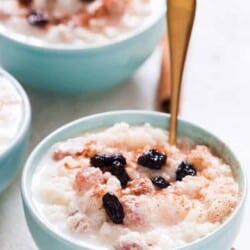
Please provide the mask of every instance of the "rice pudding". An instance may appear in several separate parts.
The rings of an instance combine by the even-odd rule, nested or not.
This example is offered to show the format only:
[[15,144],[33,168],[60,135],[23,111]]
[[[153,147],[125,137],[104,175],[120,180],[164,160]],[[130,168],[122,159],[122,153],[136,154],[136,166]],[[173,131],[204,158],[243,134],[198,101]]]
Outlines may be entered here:
[[119,123],[107,129],[83,134],[78,137],[57,143],[48,151],[40,162],[32,181],[32,198],[40,217],[44,220],[51,229],[66,238],[79,244],[90,243],[97,249],[136,250],[159,249],[174,249],[200,238],[215,230],[235,210],[239,197],[239,188],[231,169],[224,161],[212,153],[210,149],[203,145],[196,145],[186,138],[180,138],[176,146],[169,146],[168,141],[168,132],[160,128],[153,127],[148,124],[141,126],[130,126],[126,123]]
[[16,89],[10,81],[10,80],[6,78],[0,73],[0,154],[6,150],[9,146],[15,136],[17,135],[19,127],[20,127],[23,113],[23,102],[21,97]]
[[22,36],[20,38],[26,42],[34,42],[40,45],[52,44],[75,45],[85,46],[99,44],[105,44],[111,41],[122,38],[144,26],[163,11],[164,0],[71,0],[0,0],[0,28],[4,33],[14,32]]

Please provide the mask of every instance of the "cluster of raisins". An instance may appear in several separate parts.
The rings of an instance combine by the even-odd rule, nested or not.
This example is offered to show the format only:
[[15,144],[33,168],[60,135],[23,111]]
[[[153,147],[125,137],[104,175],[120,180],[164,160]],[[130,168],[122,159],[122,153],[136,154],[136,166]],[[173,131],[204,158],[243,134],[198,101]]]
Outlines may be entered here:
[[[120,154],[105,155],[95,154],[90,160],[92,166],[100,168],[104,171],[108,171],[119,179],[122,187],[125,188],[129,180],[129,177],[125,169],[126,161],[125,157]],[[103,197],[103,206],[105,210],[107,215],[113,223],[118,224],[123,224],[124,215],[124,211],[122,205],[116,195],[110,193],[106,193]],[[165,163],[166,165],[167,156],[160,152],[155,149],[150,149],[138,157],[137,163],[144,167],[149,168],[155,170],[160,170]],[[197,173],[196,168],[190,163],[184,160],[178,167],[176,171],[176,180],[181,181],[186,175],[195,176]],[[150,179],[157,188],[164,189],[170,186],[170,183],[165,180],[162,176],[156,176]]]
[[[160,152],[155,149],[150,149],[138,157],[137,163],[142,166],[148,168],[155,170],[160,170],[165,163],[166,165],[167,157],[165,154]],[[190,163],[186,161],[183,161],[178,167],[176,173],[176,180],[181,182],[183,178],[188,175],[192,176],[196,176],[197,175],[197,171],[195,167]],[[169,184],[164,178],[160,176],[156,176],[151,179],[152,183],[156,186],[160,188],[165,188],[169,186]]]
[[[90,158],[90,162],[93,167],[95,167],[99,168],[103,171],[109,171],[110,173],[118,178],[120,182],[122,187],[124,188],[128,185],[127,184],[130,179],[125,169],[126,161],[125,157],[121,154],[104,155],[100,154],[96,154]],[[103,206],[107,215],[113,223],[118,224],[122,224],[125,214],[124,216],[124,211],[122,206],[119,200],[115,195],[110,193],[106,193],[103,197]]]
[[90,160],[92,166],[100,168],[107,166],[109,166],[115,161],[119,161],[121,164],[126,165],[126,161],[125,157],[121,154],[117,154],[107,155],[95,154],[97,155],[92,156]]
[[92,156],[90,160],[91,165],[95,167],[97,167],[103,170],[104,171],[109,171],[110,173],[118,178],[120,182],[122,187],[124,188],[126,187],[128,182],[130,179],[127,173],[125,168],[126,162],[126,160],[124,156],[120,154],[104,155],[97,154],[93,156]]

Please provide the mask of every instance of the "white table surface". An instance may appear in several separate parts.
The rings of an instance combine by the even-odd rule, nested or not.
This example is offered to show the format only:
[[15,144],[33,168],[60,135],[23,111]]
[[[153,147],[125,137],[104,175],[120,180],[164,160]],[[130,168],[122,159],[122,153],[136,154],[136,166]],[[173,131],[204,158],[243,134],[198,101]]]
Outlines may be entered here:
[[[249,109],[250,105],[250,17],[249,13],[250,5],[249,0],[218,0],[214,1],[206,0],[198,0],[198,12],[191,42],[183,84],[182,105],[181,114],[186,118],[196,122],[220,136],[231,145],[247,169],[250,165],[249,152],[250,135],[249,131],[250,125]],[[28,90],[33,109],[33,127],[30,150],[45,136],[59,126],[74,119],[93,113],[121,109],[142,109],[153,110],[157,82],[159,74],[159,69],[161,50],[157,49],[153,55],[128,83],[102,93],[76,96],[57,96]],[[19,190],[20,180],[20,175],[15,181],[0,197],[0,250],[36,250],[35,246],[28,231],[23,214]],[[249,233],[250,213],[247,211],[241,231],[235,244],[237,250],[249,250]]]

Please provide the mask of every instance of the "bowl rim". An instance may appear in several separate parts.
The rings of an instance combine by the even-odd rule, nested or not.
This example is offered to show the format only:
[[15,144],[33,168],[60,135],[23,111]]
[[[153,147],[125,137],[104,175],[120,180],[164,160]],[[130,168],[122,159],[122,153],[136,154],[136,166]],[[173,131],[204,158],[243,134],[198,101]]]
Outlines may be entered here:
[[9,80],[10,84],[14,87],[20,96],[22,100],[23,104],[23,112],[19,127],[17,134],[13,137],[10,143],[6,149],[2,152],[0,154],[0,159],[6,155],[10,153],[10,152],[15,146],[17,144],[22,140],[29,128],[31,121],[31,105],[27,94],[19,82],[10,74],[2,68],[0,66],[0,76],[2,76],[8,80]]
[[[63,242],[73,247],[90,249],[88,247],[93,244],[83,243],[79,244],[62,233],[52,229],[49,226],[38,212],[32,200],[32,196],[29,196],[28,191],[29,189],[31,192],[31,186],[27,185],[28,174],[29,170],[32,166],[32,162],[40,155],[39,152],[49,141],[53,141],[59,135],[64,131],[69,131],[78,125],[83,123],[89,120],[101,117],[119,116],[130,115],[149,115],[157,117],[165,118],[169,119],[170,115],[168,114],[154,111],[134,110],[124,110],[120,111],[112,111],[94,114],[77,119],[62,126],[57,129],[44,138],[34,149],[27,160],[23,169],[21,184],[21,194],[23,201],[24,205],[27,207],[33,218],[39,226],[49,234]],[[242,173],[242,179],[240,183],[242,186],[242,190],[239,201],[237,206],[229,217],[220,225],[214,230],[205,236],[182,246],[175,249],[177,250],[185,250],[190,248],[188,247],[194,247],[206,240],[213,237],[223,231],[226,227],[236,216],[244,206],[246,200],[248,183],[246,170],[236,156],[229,146],[225,144],[227,151],[230,152],[239,164],[238,171]],[[179,117],[178,121],[186,125],[202,131],[210,135],[214,138],[222,143],[225,143],[221,139],[203,127],[199,126],[192,122],[186,120]],[[94,248],[91,247],[91,249],[98,249],[95,245]],[[33,175],[37,166],[36,166],[33,173],[31,177],[33,177]],[[50,142],[50,146],[53,146]],[[89,130],[83,131],[85,132]]]
[[141,27],[135,30],[130,32],[126,35],[123,37],[116,39],[110,41],[104,44],[96,44],[85,46],[75,46],[71,44],[72,45],[61,45],[56,43],[54,44],[42,44],[34,42],[27,42],[26,35],[19,34],[15,32],[6,32],[5,26],[0,24],[0,36],[1,36],[18,44],[24,47],[44,51],[69,52],[90,51],[102,49],[107,49],[113,46],[115,46],[123,43],[140,35],[145,32],[152,27],[163,17],[164,17],[167,9],[166,5],[164,0],[160,0],[162,6],[163,4],[164,8],[160,9],[159,13],[156,15],[148,22]]

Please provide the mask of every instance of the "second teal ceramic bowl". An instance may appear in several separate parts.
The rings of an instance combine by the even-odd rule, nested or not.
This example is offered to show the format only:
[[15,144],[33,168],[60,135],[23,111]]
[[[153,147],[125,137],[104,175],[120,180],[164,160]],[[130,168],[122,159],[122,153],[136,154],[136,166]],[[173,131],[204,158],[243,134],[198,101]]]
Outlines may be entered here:
[[0,75],[4,77],[9,80],[10,84],[12,84],[16,89],[21,97],[23,104],[23,114],[22,119],[18,133],[15,136],[6,150],[0,153],[0,193],[11,183],[17,174],[20,169],[22,165],[28,145],[30,131],[31,115],[31,109],[29,100],[24,90],[18,82],[10,75],[6,72],[0,68]]
[[[56,232],[49,228],[37,210],[32,199],[31,184],[33,175],[41,159],[51,146],[57,142],[76,136],[83,132],[94,130],[110,126],[118,122],[125,122],[136,125],[148,122],[154,126],[165,128],[169,123],[169,116],[165,114],[155,112],[137,111],[120,111],[116,112],[112,112],[95,115],[80,119],[64,126],[57,130],[42,141],[31,154],[24,169],[22,180],[22,193],[23,205],[27,222],[31,233],[39,249],[44,250],[76,250],[99,249],[92,245],[86,244],[80,245],[66,237]],[[237,159],[231,150],[219,139],[207,131],[195,125],[183,120],[179,120],[178,134],[187,136],[193,139],[196,143],[205,144],[212,148],[227,162],[233,166],[233,170],[237,178],[240,188],[241,196],[237,207],[231,216],[220,226],[214,231],[205,237],[183,247],[177,249],[180,250],[229,250],[235,239],[240,226],[246,197],[247,185],[245,172]]]
[[[43,47],[20,40],[15,35],[0,31],[0,64],[18,79],[22,84],[31,86],[31,87],[48,91],[70,93],[86,92],[100,90],[114,86],[128,79],[150,55],[159,42],[163,35],[165,27],[165,8],[163,7],[161,13],[146,25],[133,32],[123,39],[101,46],[93,46],[85,48],[77,48],[71,47],[67,48],[47,47]],[[159,1],[164,4],[164,0]]]

